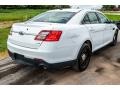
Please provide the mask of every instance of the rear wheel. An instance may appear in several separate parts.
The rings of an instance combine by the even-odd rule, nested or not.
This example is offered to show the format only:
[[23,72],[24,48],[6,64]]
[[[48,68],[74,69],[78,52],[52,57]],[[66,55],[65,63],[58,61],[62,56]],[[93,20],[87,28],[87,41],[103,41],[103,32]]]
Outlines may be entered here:
[[77,61],[74,67],[75,70],[79,71],[83,71],[88,67],[90,60],[92,52],[89,44],[85,43],[84,43],[80,50],[79,55],[78,53]]

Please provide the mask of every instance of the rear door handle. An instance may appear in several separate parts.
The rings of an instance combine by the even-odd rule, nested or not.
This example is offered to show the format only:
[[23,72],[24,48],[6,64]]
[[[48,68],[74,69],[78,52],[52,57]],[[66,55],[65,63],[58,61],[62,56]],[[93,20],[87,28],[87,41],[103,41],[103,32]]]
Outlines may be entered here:
[[92,29],[91,31],[90,29],[91,32],[96,31]]

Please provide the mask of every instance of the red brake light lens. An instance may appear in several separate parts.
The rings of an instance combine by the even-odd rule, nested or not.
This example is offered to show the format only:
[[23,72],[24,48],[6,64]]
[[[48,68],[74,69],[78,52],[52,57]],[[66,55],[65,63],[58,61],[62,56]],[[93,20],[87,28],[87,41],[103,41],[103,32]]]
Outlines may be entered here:
[[35,38],[35,40],[44,41],[59,41],[60,37],[62,33],[62,31],[58,31],[50,30],[44,30],[40,32]]

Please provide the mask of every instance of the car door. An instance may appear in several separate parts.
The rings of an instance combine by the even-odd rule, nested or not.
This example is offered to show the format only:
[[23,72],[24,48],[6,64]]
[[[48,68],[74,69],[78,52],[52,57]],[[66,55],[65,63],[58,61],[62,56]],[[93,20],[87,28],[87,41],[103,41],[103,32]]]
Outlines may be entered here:
[[114,32],[113,34],[114,27],[113,29],[111,22],[110,24],[109,21],[103,14],[99,13],[97,13],[98,16],[100,20],[102,26],[103,25],[104,26],[103,31],[103,43],[106,44],[112,41],[113,37]]
[[85,16],[82,23],[84,23],[84,24],[87,28],[89,31],[91,39],[92,39],[93,51],[99,48],[100,48],[103,43],[103,27],[104,26],[100,25],[100,23],[97,16],[95,12],[88,12]]

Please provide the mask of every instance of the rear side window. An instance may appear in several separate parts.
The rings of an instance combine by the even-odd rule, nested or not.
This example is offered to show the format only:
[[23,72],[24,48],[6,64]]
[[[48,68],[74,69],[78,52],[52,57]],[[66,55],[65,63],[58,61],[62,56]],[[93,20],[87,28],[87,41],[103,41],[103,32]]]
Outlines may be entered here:
[[98,16],[101,23],[104,23],[108,21],[108,20],[105,16],[100,13],[97,13]]
[[87,14],[90,20],[90,23],[93,24],[99,23],[99,21],[96,15],[96,13],[92,12],[90,12]]
[[88,15],[86,14],[82,22],[82,24],[90,24],[90,21]]

